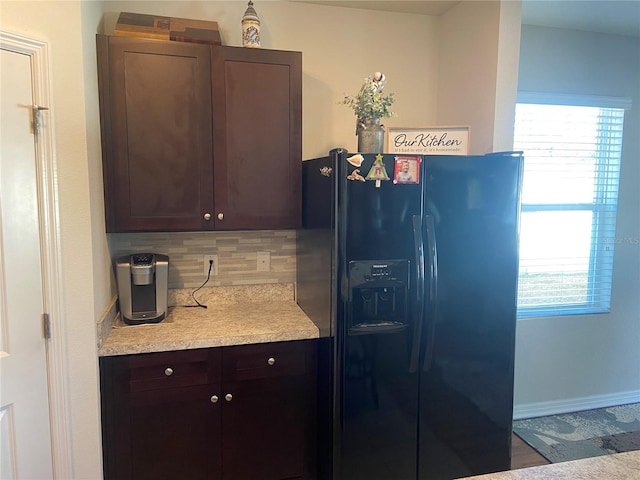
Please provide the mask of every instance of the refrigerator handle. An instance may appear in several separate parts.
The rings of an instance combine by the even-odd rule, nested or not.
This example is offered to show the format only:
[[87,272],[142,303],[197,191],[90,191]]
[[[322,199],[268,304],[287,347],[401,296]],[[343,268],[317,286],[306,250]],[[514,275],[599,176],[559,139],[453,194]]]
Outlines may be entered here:
[[416,282],[415,290],[416,292],[416,299],[412,345],[409,368],[410,372],[417,372],[421,341],[424,310],[424,263],[422,227],[422,220],[421,216],[414,215],[412,219],[414,243]]
[[438,280],[438,264],[436,240],[434,218],[430,215],[425,215],[426,225],[427,247],[427,260],[429,280],[429,296],[428,301],[429,313],[427,317],[428,327],[428,336],[426,344],[423,367],[423,371],[430,370],[435,342],[436,324],[436,307]]

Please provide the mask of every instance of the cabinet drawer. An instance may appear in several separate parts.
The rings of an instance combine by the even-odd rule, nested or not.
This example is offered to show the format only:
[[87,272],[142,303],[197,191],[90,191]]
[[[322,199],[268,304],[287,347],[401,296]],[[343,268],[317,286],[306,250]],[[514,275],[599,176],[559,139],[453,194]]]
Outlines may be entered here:
[[209,384],[219,380],[220,370],[219,351],[202,349],[176,352],[166,352],[149,354],[131,355],[128,360],[128,390],[131,392]]
[[223,365],[225,381],[238,381],[303,375],[313,370],[316,357],[314,341],[292,341],[263,344],[248,345],[225,348],[223,355]]

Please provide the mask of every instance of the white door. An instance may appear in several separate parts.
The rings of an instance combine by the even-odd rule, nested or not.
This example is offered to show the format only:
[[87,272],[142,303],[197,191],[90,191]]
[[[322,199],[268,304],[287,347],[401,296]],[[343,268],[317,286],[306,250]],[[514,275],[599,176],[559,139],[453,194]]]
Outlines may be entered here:
[[46,341],[43,334],[43,293],[39,222],[35,140],[32,127],[32,110],[33,102],[31,64],[29,56],[1,49],[0,92],[1,96],[0,127],[0,479],[52,479],[53,475],[46,360]]

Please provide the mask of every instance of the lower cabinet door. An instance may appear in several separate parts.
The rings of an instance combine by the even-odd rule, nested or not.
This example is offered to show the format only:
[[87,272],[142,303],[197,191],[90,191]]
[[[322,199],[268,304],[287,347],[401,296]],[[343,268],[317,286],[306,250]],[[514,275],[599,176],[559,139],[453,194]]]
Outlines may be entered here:
[[315,429],[316,341],[296,341],[251,345],[226,348],[223,354],[223,387],[224,399],[222,407],[222,459],[224,480],[244,480],[248,479],[275,480],[303,478],[315,478]]
[[221,478],[220,451],[220,405],[211,402],[211,389],[205,386],[166,390],[139,392],[131,395],[129,414],[131,449],[131,479],[136,480],[174,480],[179,478],[194,480],[209,480]]
[[218,348],[171,352],[151,353],[100,358],[104,468],[105,480],[130,480],[221,479],[220,401],[219,403],[221,357]]
[[305,473],[305,467],[309,467],[311,451],[309,447],[315,443],[308,436],[311,430],[310,425],[309,405],[307,395],[296,386],[277,383],[268,385],[256,382],[251,385],[243,385],[235,388],[232,401],[224,401],[222,419],[223,443],[222,458],[224,480],[241,480],[250,479],[273,480],[301,478],[309,478]]

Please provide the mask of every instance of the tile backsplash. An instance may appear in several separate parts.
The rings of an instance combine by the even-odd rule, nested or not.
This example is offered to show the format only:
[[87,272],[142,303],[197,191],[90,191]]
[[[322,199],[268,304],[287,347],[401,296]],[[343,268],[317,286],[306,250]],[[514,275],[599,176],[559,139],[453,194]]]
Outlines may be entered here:
[[[110,253],[113,260],[122,255],[146,252],[169,255],[169,273],[168,288],[173,289],[199,287],[205,280],[203,256],[210,254],[218,255],[218,275],[210,278],[206,286],[224,286],[281,283],[294,283],[296,274],[296,230],[263,230],[259,231],[180,232],[154,233],[127,233],[107,234]],[[266,272],[257,271],[257,252],[266,251],[270,253],[270,270]]]

